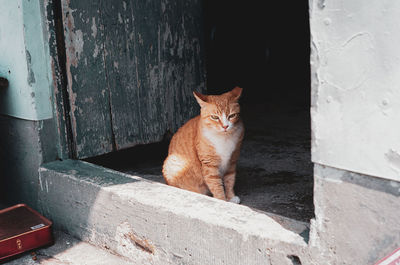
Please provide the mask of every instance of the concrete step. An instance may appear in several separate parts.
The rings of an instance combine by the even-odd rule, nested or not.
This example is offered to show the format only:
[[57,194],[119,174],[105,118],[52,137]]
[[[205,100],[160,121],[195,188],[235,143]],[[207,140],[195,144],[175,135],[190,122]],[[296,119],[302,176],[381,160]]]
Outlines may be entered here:
[[308,257],[307,246],[307,225],[299,222],[281,220],[253,210],[248,207],[226,202],[190,192],[97,166],[89,163],[73,160],[50,162],[40,168],[39,181],[40,185],[39,200],[41,211],[45,216],[53,220],[55,227],[85,241],[123,256],[138,264],[259,264],[293,264],[293,260],[300,260],[307,264]]
[[12,265],[35,265],[39,264],[44,265],[134,265],[135,263],[119,255],[112,254],[110,252],[85,242],[80,241],[60,231],[54,232],[55,244],[51,246],[26,253],[3,264]]

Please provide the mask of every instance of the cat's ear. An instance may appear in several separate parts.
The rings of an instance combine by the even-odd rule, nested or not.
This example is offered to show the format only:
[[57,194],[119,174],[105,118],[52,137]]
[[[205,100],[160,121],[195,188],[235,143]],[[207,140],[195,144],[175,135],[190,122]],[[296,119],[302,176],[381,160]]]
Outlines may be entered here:
[[237,86],[235,88],[230,91],[232,99],[236,101],[239,99],[242,93],[242,91],[243,89]]
[[206,106],[207,102],[206,103],[207,97],[207,96],[195,91],[194,90],[193,94],[196,99],[196,100],[201,107],[202,107]]

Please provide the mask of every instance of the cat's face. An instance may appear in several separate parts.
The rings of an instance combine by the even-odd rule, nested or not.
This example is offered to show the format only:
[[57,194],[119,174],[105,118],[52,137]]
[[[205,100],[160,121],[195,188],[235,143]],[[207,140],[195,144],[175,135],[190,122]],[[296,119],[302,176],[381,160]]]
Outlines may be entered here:
[[242,88],[236,87],[231,91],[220,95],[203,95],[197,92],[193,92],[196,98],[201,107],[201,118],[203,125],[208,128],[217,132],[226,133],[231,132],[235,127],[235,126],[240,119],[240,106],[238,100],[242,92]]

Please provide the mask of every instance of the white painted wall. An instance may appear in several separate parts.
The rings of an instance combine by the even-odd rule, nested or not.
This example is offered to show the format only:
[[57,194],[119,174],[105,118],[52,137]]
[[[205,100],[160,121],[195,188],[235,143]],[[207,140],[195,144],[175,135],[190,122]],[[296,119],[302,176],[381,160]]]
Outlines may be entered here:
[[400,181],[400,1],[386,0],[310,0],[310,15],[312,51],[311,59],[312,69],[312,157],[313,162],[378,177]]

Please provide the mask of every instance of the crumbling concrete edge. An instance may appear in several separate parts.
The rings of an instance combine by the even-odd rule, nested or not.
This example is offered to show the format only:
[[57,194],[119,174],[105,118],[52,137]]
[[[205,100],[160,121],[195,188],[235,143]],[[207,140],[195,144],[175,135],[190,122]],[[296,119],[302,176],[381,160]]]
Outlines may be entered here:
[[126,257],[141,264],[293,264],[293,259],[299,259],[305,264],[309,264],[307,244],[300,235],[286,229],[267,215],[255,211],[247,207],[225,202],[209,197],[193,193],[100,167],[83,161],[66,160],[53,162],[43,165],[39,171],[39,203],[42,213],[53,221],[56,228],[63,230],[76,237]]

